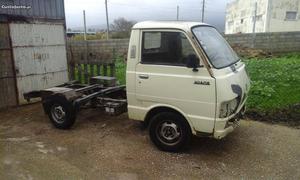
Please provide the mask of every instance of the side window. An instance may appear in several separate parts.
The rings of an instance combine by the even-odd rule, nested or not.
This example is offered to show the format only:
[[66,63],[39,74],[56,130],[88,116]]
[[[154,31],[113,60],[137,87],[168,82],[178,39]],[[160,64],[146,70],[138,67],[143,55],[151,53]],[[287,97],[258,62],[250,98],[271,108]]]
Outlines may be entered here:
[[188,56],[192,55],[196,55],[188,39],[183,33],[179,32],[144,32],[143,35],[142,57],[141,61],[145,64],[150,64],[175,65],[184,66],[186,65]]

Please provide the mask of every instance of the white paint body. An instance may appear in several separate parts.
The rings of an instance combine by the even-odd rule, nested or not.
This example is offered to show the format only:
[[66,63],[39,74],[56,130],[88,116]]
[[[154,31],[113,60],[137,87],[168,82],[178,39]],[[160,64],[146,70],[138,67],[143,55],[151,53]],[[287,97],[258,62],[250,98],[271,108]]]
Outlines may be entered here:
[[[248,91],[250,86],[250,82],[245,70],[245,65],[240,61],[236,63],[236,72],[234,72],[228,67],[220,69],[213,68],[200,47],[194,39],[191,29],[194,26],[205,26],[205,24],[190,22],[143,22],[135,25],[131,33],[128,53],[126,79],[129,118],[136,120],[143,121],[149,112],[153,109],[159,107],[166,107],[174,110],[181,114],[188,122],[191,128],[193,134],[206,133],[216,138],[221,138],[225,136],[235,128],[233,126],[225,127],[228,120],[236,116],[244,105]],[[198,72],[193,72],[191,68],[183,66],[153,65],[141,63],[141,55],[142,33],[148,31],[155,31],[180,32],[184,33],[200,60],[200,64],[206,64],[206,66],[198,68]],[[243,88],[243,100],[235,113],[225,118],[219,118],[219,114],[222,103],[234,99],[237,95],[232,91],[231,84],[236,84]],[[196,85],[194,81],[202,81],[209,82],[210,85]],[[140,75],[148,75],[149,79],[141,79]]]
[[12,42],[13,55],[16,73],[17,85],[19,104],[23,104],[27,103],[23,97],[23,93],[25,93],[36,90],[40,90],[58,85],[68,81],[68,75],[66,51],[64,24],[40,23],[10,23],[10,35]]
[[[255,32],[279,32],[300,31],[300,0],[235,0],[227,5],[226,12],[225,34],[246,33],[251,33],[253,32],[255,5],[255,1],[257,4],[256,21],[255,28]],[[296,19],[286,19],[287,12],[292,12],[296,14]]]

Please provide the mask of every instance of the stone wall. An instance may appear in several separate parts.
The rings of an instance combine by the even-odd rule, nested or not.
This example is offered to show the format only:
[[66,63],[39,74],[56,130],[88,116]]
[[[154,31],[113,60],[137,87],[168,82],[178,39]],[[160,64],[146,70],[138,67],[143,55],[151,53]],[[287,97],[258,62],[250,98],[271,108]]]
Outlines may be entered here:
[[106,64],[110,63],[114,60],[114,56],[117,55],[123,55],[127,54],[128,45],[129,41],[128,39],[113,39],[109,40],[98,40],[80,41],[68,40],[67,42],[68,60],[74,63],[94,63],[98,64],[101,63]]
[[250,34],[239,34],[225,35],[226,40],[234,47],[239,46],[239,47],[250,48],[259,49],[265,51],[274,53],[287,52],[300,52],[300,32],[278,32],[274,33],[258,33],[254,35],[249,33]]
[[[300,52],[300,32],[278,32],[276,33],[258,33],[254,36],[253,34],[239,34],[225,35],[225,37],[230,44],[234,47],[259,49],[265,51],[274,53],[287,52]],[[91,61],[107,61],[111,62],[115,54],[122,55],[127,54],[129,39],[112,39],[110,40],[103,40],[81,41],[72,41],[68,40],[68,52],[69,60],[71,56],[74,62],[83,61],[86,59],[90,62]]]

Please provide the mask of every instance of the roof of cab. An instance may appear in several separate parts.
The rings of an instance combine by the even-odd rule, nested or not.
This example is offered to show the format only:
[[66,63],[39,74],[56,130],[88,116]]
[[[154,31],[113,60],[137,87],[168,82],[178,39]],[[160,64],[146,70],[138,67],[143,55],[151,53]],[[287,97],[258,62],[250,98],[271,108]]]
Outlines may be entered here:
[[190,30],[191,27],[201,25],[210,25],[208,24],[198,22],[180,21],[144,21],[135,24],[132,29],[156,29],[158,28],[181,29],[186,31]]

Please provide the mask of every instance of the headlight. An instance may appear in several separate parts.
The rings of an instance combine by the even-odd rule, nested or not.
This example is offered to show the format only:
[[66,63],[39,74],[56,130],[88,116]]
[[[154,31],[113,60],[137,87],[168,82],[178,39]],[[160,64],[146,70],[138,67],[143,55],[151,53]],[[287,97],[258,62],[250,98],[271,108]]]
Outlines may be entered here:
[[238,106],[238,98],[235,98],[235,99],[228,101],[224,102],[221,104],[220,113],[219,117],[222,118],[228,117],[229,116],[233,114],[236,110]]

